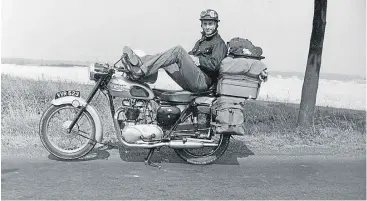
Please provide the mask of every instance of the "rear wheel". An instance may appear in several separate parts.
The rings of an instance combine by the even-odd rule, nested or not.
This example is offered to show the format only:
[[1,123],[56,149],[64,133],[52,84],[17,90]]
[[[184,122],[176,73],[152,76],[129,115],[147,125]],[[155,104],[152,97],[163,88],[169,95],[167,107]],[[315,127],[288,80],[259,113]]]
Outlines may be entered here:
[[[209,138],[215,142],[211,142],[213,143],[217,143],[219,145],[215,147],[206,147],[190,149],[174,149],[174,150],[179,157],[187,162],[191,164],[208,164],[212,163],[218,159],[224,154],[228,147],[230,140],[230,135],[213,135]],[[207,118],[208,114],[200,114],[198,118],[202,120],[205,119],[205,121],[210,121],[210,118]],[[210,129],[210,122],[206,122],[207,128],[208,129]],[[199,117],[201,116],[202,118]]]
[[206,147],[195,149],[174,149],[174,150],[178,156],[187,162],[191,164],[208,164],[212,163],[221,157],[227,149],[229,144],[230,139],[230,135],[217,135],[221,137],[219,137],[218,146],[216,147]]
[[76,108],[69,104],[54,106],[53,104],[48,108],[41,119],[40,126],[40,133],[39,131],[40,138],[45,148],[53,155],[59,158],[68,160],[80,158],[86,155],[92,150],[96,143],[91,139],[94,139],[96,130],[94,121],[92,117],[89,112],[85,110],[80,117],[70,133],[67,132],[67,129],[76,115],[80,110],[80,108]]

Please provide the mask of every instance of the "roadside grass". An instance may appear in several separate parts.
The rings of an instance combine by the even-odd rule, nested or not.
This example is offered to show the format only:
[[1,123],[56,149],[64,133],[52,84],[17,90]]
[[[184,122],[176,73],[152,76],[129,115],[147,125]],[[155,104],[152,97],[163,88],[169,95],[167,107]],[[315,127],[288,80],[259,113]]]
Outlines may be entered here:
[[[364,149],[366,142],[366,111],[343,109],[328,107],[317,107],[315,113],[314,124],[312,128],[308,129],[297,128],[296,124],[299,106],[296,104],[275,102],[269,100],[265,101],[248,101],[245,106],[246,114],[246,131],[247,135],[234,137],[237,142],[244,142],[247,146],[255,148],[299,146],[319,146],[348,147],[354,149]],[[70,82],[62,82],[24,79],[1,74],[1,112],[2,116],[1,121],[1,139],[2,151],[19,150],[43,149],[38,135],[39,127],[39,121],[43,113],[47,108],[54,97],[55,93],[61,90],[69,90],[73,89],[81,91],[81,96],[86,97],[93,87],[92,85],[86,85]],[[91,104],[99,111],[103,122],[104,132],[104,141],[117,142],[109,109],[107,99],[103,94],[97,95]]]
[[345,145],[350,146],[364,146],[366,134],[366,111],[344,109],[328,107],[316,107],[313,126],[309,129],[297,128],[297,123],[299,104],[269,102],[260,102],[254,101],[247,104],[246,109],[246,120],[245,124],[247,129],[247,135],[244,137],[252,144],[256,144],[259,146],[270,145],[280,147],[286,145],[324,145],[341,146]]

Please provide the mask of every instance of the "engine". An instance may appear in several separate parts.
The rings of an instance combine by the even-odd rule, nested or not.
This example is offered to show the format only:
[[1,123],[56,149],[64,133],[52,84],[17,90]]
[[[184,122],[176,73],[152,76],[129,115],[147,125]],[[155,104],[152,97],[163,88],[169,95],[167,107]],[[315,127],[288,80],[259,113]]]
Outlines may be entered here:
[[150,123],[154,120],[153,113],[153,109],[150,103],[151,102],[146,100],[130,99],[123,99],[122,101],[122,105],[116,112],[115,118],[116,118],[121,128],[121,130],[124,126],[124,124],[130,124],[128,125],[135,124],[145,124]]
[[117,122],[121,131],[123,137],[126,142],[133,143],[139,140],[148,141],[153,141],[162,139],[164,133],[161,128],[166,129],[170,128],[179,118],[181,114],[181,110],[179,107],[167,105],[163,105],[158,108],[157,109],[158,105],[153,105],[153,101],[148,100],[130,99],[123,99],[122,102],[122,106],[117,110],[114,118]]
[[164,134],[161,128],[154,124],[155,120],[154,109],[152,105],[151,101],[147,100],[129,99],[123,99],[122,102],[122,106],[116,110],[115,117],[114,117],[118,124],[121,131],[122,138],[126,141],[130,143],[136,142],[140,140],[145,141],[153,141],[162,139]]

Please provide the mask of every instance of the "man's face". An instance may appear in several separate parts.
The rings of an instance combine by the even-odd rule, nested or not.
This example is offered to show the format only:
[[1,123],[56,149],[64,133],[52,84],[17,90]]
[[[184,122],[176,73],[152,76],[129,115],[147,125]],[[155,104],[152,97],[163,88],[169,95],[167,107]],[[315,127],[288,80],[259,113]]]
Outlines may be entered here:
[[215,30],[217,25],[216,26],[216,21],[212,20],[203,20],[201,24],[201,26],[206,36],[207,35],[212,35],[210,34],[214,33]]

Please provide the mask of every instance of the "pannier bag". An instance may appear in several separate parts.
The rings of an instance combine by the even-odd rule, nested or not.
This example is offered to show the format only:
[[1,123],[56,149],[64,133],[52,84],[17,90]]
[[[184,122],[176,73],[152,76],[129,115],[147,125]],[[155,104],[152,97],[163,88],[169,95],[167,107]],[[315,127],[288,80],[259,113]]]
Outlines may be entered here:
[[216,93],[220,96],[229,96],[242,98],[251,99],[256,99],[258,96],[261,84],[259,84],[262,82],[257,79],[241,75],[225,75],[225,74],[220,76],[219,80],[218,80]]
[[244,118],[243,103],[244,99],[221,96],[215,101],[212,107],[212,113],[214,116],[215,121],[212,125],[214,130],[216,134],[243,135],[245,134],[244,123],[245,119]]

